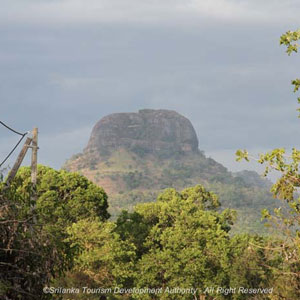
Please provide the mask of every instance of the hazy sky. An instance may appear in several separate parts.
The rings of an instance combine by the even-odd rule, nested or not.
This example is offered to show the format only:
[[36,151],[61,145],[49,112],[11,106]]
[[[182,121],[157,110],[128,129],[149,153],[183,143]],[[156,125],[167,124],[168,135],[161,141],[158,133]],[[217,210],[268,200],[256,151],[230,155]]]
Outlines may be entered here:
[[[80,152],[86,145],[93,125],[105,115],[116,112],[133,112],[143,108],[161,108],[175,110],[189,118],[195,127],[199,140],[200,149],[233,171],[249,166],[234,162],[234,152],[239,148],[246,148],[255,153],[278,147],[300,147],[298,139],[300,121],[297,117],[296,95],[292,93],[290,81],[300,75],[299,67],[300,55],[286,56],[284,47],[278,45],[281,33],[299,28],[300,0],[87,0],[1,0],[0,21],[0,119],[20,131],[30,130],[35,126],[39,126],[39,162],[59,169],[72,154]],[[19,138],[0,126],[0,161]]]

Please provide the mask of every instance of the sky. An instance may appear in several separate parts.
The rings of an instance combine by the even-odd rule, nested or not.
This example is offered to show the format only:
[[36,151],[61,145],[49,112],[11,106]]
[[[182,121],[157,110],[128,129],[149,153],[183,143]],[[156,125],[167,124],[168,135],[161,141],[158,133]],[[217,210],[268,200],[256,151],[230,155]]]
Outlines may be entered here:
[[[59,169],[68,158],[84,149],[92,129],[96,122],[106,115],[119,112],[135,112],[144,108],[174,110],[190,119],[198,135],[200,149],[232,171],[244,169],[257,169],[256,164],[236,163],[234,154],[237,149],[248,149],[253,155],[279,147],[300,147],[298,138],[300,121],[297,117],[297,95],[293,94],[291,80],[299,76],[299,55],[287,56],[284,47],[279,45],[279,37],[283,32],[299,29],[300,0],[123,0],[1,0],[0,21],[0,120],[21,132],[30,131],[36,125],[39,129],[39,163]],[[8,153],[19,138],[0,126],[0,161]],[[13,156],[7,163],[12,166],[14,160]]]

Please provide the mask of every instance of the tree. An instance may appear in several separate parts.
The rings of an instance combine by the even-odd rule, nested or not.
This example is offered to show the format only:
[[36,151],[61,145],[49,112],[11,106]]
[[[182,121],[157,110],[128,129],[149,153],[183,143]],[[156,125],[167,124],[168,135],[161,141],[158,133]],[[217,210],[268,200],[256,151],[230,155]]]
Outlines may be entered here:
[[[269,249],[274,255],[279,253],[283,258],[281,264],[275,268],[273,266],[273,272],[277,273],[280,278],[284,280],[285,286],[279,286],[279,295],[292,299],[300,299],[300,200],[299,196],[300,178],[299,170],[300,156],[300,151],[295,148],[292,149],[291,154],[288,154],[284,148],[278,148],[261,155],[257,158],[252,156],[245,150],[238,150],[236,153],[237,157],[237,161],[244,160],[248,161],[252,159],[265,166],[264,176],[267,176],[270,171],[274,170],[280,172],[281,176],[272,187],[271,191],[276,198],[282,200],[282,205],[276,208],[271,212],[265,209],[262,212],[263,218],[268,220],[275,226],[281,237],[280,243]],[[289,31],[282,35],[280,39],[280,44],[286,46],[288,55],[298,51],[298,46],[297,41],[300,40],[300,30],[295,31]],[[300,87],[300,79],[295,79],[291,81],[294,88],[294,92],[298,91]],[[297,101],[300,103],[300,96]],[[290,287],[287,290],[286,286]]]
[[[126,240],[124,241],[120,239],[119,235],[115,232],[116,224],[109,222],[103,222],[97,219],[85,219],[73,224],[68,228],[69,240],[73,246],[80,249],[79,254],[76,256],[73,267],[64,277],[60,278],[55,282],[55,286],[78,287],[88,287],[91,289],[96,289],[100,287],[103,289],[114,289],[114,287],[127,288],[134,286],[134,279],[136,276],[136,249],[134,245]],[[99,294],[101,297],[101,292],[88,295],[82,292],[79,294],[67,295],[67,299],[99,299]],[[103,292],[102,299],[119,299],[117,295]]]
[[[219,203],[216,195],[205,190],[201,185],[178,192],[174,189],[167,189],[159,196],[156,202],[137,205],[133,214],[123,213],[117,222],[117,230],[122,232],[120,236],[133,242],[136,246],[139,254],[136,266],[137,275],[135,279],[135,286],[141,288],[145,287],[154,288],[195,288],[198,292],[194,295],[188,293],[182,294],[163,293],[156,295],[132,295],[133,299],[195,299],[205,292],[206,287],[223,287],[238,286],[242,284],[246,287],[253,287],[266,286],[267,282],[262,263],[267,258],[256,249],[249,250],[249,240],[255,241],[259,238],[252,238],[248,237],[232,240],[229,234],[235,215],[231,210],[218,211]],[[210,299],[246,299],[247,295],[231,295],[217,294],[216,290],[211,293],[206,293]],[[248,267],[239,260],[244,254],[245,259],[251,257],[252,259]],[[238,272],[232,274],[233,265]],[[263,239],[259,239],[259,244],[263,244]]]
[[30,169],[26,167],[19,170],[18,174],[9,189],[4,189],[3,182],[0,186],[0,266],[0,294],[3,299],[49,299],[47,295],[43,293],[43,288],[53,277],[60,275],[72,266],[74,255],[78,253],[78,248],[74,247],[68,240],[67,227],[87,217],[97,217],[101,220],[105,220],[110,216],[107,212],[107,197],[104,191],[79,174],[56,170],[43,166],[38,166],[38,179],[36,189],[36,197],[33,197],[33,190],[30,178]]

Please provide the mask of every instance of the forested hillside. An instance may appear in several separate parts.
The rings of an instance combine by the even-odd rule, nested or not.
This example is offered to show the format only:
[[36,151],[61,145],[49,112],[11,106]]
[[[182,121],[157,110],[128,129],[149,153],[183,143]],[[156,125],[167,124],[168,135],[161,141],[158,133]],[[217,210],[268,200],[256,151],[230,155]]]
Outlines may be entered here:
[[260,231],[265,230],[259,221],[261,209],[274,206],[274,200],[269,192],[271,183],[261,178],[257,173],[248,171],[233,174],[220,164],[211,158],[206,157],[202,150],[198,149],[198,140],[194,129],[189,120],[174,111],[160,110],[142,110],[137,113],[123,113],[106,116],[95,125],[88,144],[83,153],[75,155],[65,164],[64,169],[71,171],[77,171],[86,176],[95,183],[105,189],[109,197],[110,212],[114,218],[124,209],[132,210],[137,203],[151,202],[155,200],[160,192],[167,188],[173,187],[180,190],[197,184],[201,184],[218,195],[224,208],[234,208],[238,210],[238,222],[234,230],[243,231]]

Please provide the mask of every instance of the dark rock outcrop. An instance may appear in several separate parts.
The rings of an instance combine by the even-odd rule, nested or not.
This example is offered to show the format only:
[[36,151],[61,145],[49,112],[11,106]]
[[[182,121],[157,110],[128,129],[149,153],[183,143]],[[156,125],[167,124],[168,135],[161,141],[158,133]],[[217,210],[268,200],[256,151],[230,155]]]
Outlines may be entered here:
[[118,113],[109,115],[101,119],[94,127],[87,147],[84,153],[93,153],[108,154],[120,148],[124,148],[134,152],[140,155],[145,155],[149,154],[156,155],[162,158],[180,154],[194,153],[198,153],[198,140],[194,129],[191,123],[188,119],[174,111],[166,110],[159,110],[145,109],[135,113]]

